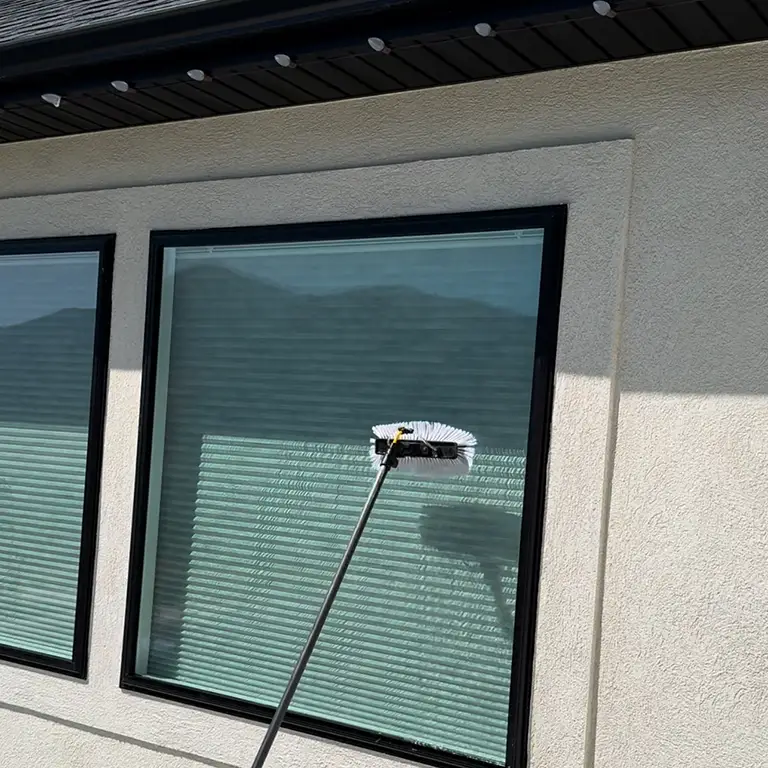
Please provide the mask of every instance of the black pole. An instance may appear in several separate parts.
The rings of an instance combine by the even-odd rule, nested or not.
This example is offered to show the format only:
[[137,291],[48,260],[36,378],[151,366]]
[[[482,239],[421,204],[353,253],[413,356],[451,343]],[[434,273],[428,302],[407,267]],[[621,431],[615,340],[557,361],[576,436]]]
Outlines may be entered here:
[[374,483],[332,582],[304,647],[294,668],[281,700],[274,714],[251,768],[263,768],[281,725],[312,654],[362,535],[388,472],[397,465],[398,438],[392,441],[386,454],[383,458]]

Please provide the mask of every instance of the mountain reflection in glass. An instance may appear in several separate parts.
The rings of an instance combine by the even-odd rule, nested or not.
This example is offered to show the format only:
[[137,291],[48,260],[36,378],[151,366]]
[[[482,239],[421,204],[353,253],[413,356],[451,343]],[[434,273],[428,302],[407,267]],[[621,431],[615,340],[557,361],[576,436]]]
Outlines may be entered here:
[[153,587],[145,591],[144,621],[150,632],[137,671],[151,678],[271,706],[278,701],[373,479],[368,454],[371,425],[407,419],[435,420],[464,428],[479,438],[477,460],[469,477],[427,482],[391,475],[294,702],[292,711],[500,764],[505,758],[516,579],[544,231],[534,230],[227,247],[166,249],[155,438],[154,526],[147,555],[155,564]]

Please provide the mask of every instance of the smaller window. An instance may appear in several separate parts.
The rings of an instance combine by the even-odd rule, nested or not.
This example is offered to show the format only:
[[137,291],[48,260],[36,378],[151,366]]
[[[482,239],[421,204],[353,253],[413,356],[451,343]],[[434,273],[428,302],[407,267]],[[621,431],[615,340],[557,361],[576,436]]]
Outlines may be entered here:
[[113,236],[50,240],[0,242],[0,658],[85,678],[86,672],[108,353]]

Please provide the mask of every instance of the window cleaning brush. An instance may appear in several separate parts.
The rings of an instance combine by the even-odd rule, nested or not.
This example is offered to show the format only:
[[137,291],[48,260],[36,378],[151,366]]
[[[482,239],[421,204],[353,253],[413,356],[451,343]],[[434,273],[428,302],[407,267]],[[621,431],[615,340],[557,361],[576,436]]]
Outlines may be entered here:
[[441,478],[469,474],[475,454],[476,439],[469,432],[436,422],[418,421],[402,424],[395,423],[372,427],[374,437],[371,441],[371,456],[377,474],[360,516],[305,645],[298,659],[251,768],[263,768],[317,642],[385,480],[390,471],[397,468],[404,472],[426,478]]

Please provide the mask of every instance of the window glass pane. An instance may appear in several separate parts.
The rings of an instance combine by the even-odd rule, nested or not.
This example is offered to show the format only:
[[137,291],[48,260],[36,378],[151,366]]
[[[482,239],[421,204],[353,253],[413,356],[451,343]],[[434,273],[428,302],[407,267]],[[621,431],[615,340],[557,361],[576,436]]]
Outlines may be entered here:
[[99,252],[22,255],[0,255],[0,645],[66,660],[72,660],[84,499],[94,346],[95,315],[99,265]]
[[371,425],[406,420],[438,420],[473,432],[478,440],[478,457],[470,477],[426,481],[391,474],[291,709],[297,712],[496,763],[505,759],[516,580],[544,230],[532,230],[229,247],[165,249],[149,525],[137,671],[151,678],[271,706],[277,703],[374,478],[368,453]]

